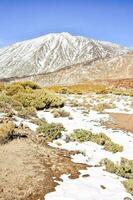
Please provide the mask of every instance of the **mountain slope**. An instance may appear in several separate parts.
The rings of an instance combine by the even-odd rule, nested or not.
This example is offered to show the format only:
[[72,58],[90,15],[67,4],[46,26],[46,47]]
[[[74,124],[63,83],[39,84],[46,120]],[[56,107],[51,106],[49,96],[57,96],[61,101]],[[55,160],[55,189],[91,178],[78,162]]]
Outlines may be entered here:
[[92,62],[107,58],[112,58],[121,55],[126,54],[129,50],[118,45],[107,42],[102,42],[91,39],[88,39],[84,37],[78,36],[73,36],[68,33],[61,33],[59,34],[51,34],[34,39],[18,43],[8,47],[0,49],[0,78],[19,77],[30,75],[35,75],[43,73],[53,72],[69,66],[87,62],[88,63],[92,63]]

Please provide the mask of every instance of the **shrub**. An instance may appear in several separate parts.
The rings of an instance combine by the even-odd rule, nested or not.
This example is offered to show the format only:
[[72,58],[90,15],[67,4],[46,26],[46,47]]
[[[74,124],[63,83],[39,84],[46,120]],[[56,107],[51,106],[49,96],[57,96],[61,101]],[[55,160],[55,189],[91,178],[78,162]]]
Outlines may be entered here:
[[17,114],[20,116],[25,117],[34,116],[36,113],[36,109],[38,110],[51,107],[56,107],[56,108],[64,106],[64,102],[54,93],[50,92],[47,90],[42,88],[42,89],[35,83],[28,81],[24,82],[15,82],[8,84],[1,84],[2,92],[0,89],[0,111],[3,112],[8,113],[9,111],[13,111],[13,112],[17,111]]
[[34,89],[32,90],[41,89],[41,87],[37,84],[35,82],[29,81],[26,81],[22,82],[16,82],[20,84],[19,85],[23,86],[24,89],[29,88]]
[[3,92],[1,92],[0,95],[0,108],[5,108],[7,104],[9,104],[11,102],[11,98],[8,96]]
[[88,131],[81,129],[76,129],[70,136],[70,140],[73,141],[83,142],[88,141],[90,140],[92,133]]
[[131,96],[132,98],[133,94],[133,90],[131,89],[120,89],[114,88],[108,91],[113,94],[118,95]]
[[128,192],[132,194],[133,196],[133,160],[129,160],[124,158],[122,158],[120,164],[116,163],[118,164],[113,163],[111,160],[107,159],[104,159],[100,162],[105,165],[105,170],[111,173],[115,173],[115,174],[124,178],[126,178],[129,180],[124,181],[123,184],[125,187],[127,191]]
[[42,135],[45,139],[45,141],[50,142],[61,137],[61,132],[64,131],[64,128],[62,124],[58,124],[52,123],[50,124],[46,122],[42,123],[44,124],[41,124],[37,131],[37,132],[42,134]]
[[116,174],[122,177],[130,179],[133,179],[133,160],[129,160],[124,158],[122,158],[120,164],[114,164],[111,160],[107,159],[104,159],[103,162],[104,166],[105,164],[106,171],[108,171]]
[[9,121],[10,122],[5,122],[0,124],[0,144],[4,144],[10,140],[13,139],[13,133],[15,128],[15,124],[14,123]]
[[18,114],[17,115],[21,117],[26,118],[30,116],[36,116],[36,109],[33,107],[28,107],[24,108],[20,108],[22,109],[18,110]]
[[20,110],[24,109],[22,103],[12,98],[11,100],[12,100],[10,104],[11,104],[12,108],[13,108],[17,111],[22,111]]
[[21,92],[13,96],[13,99],[19,102],[24,106],[22,107],[33,107],[37,109],[37,110],[51,107],[59,107],[64,105],[63,101],[58,97],[55,95],[54,95],[43,89],[38,89],[40,90],[37,90],[31,93],[23,93]]
[[40,89],[40,85],[39,87],[36,83],[30,81],[26,81],[24,82],[14,82],[6,85],[5,89],[7,94],[8,95],[12,96],[20,92],[24,92],[26,93],[34,91],[32,90]]
[[105,151],[106,150],[114,153],[121,152],[123,151],[123,146],[122,146],[118,144],[114,143],[111,141],[108,142],[107,140],[104,146]]
[[53,114],[55,118],[62,117],[69,117],[70,115],[70,113],[64,110],[55,110],[54,109]]
[[23,92],[24,90],[24,89],[20,84],[16,83],[13,83],[6,86],[6,94],[10,96],[12,96],[18,93],[19,92]]
[[128,192],[132,195],[133,195],[133,179],[131,179],[124,181],[123,184],[127,191]]
[[117,165],[112,162],[112,161],[108,159],[104,159],[100,162],[102,165],[106,165],[105,166],[106,171],[112,173],[116,173],[117,169]]
[[104,104],[100,103],[102,104],[96,104],[98,105],[94,106],[94,110],[96,110],[98,112],[102,112],[106,109],[112,109],[116,107],[114,104],[108,103],[110,104],[102,103]]
[[99,83],[95,83],[90,81],[90,82],[78,84],[67,86],[57,86],[45,87],[52,91],[61,93],[65,94],[69,93],[70,94],[81,94],[89,92],[94,92],[98,94],[100,93],[104,93],[103,94],[107,92],[106,90],[107,90],[105,86],[103,84]]
[[121,152],[123,149],[123,147],[118,144],[112,142],[110,138],[103,133],[97,134],[93,134],[92,132],[81,129],[76,129],[70,136],[70,140],[73,141],[83,142],[87,141],[91,141],[100,145],[104,146],[104,149],[111,152],[115,153],[117,152]]

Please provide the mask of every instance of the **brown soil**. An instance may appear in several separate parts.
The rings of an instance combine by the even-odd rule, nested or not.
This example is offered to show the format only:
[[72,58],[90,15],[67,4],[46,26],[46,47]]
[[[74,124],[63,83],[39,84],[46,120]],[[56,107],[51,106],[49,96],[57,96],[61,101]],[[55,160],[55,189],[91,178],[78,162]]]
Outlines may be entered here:
[[111,120],[107,122],[106,122],[103,124],[110,128],[119,129],[126,131],[131,131],[132,133],[133,129],[133,115],[131,114],[114,113],[113,113],[109,113],[109,114],[111,118]]
[[44,200],[44,196],[49,192],[54,191],[55,186],[58,184],[54,182],[54,176],[57,181],[62,174],[71,174],[70,178],[77,178],[79,175],[79,170],[86,169],[87,165],[73,163],[70,158],[70,155],[78,152],[68,152],[64,150],[55,149],[50,147],[45,144],[41,145],[36,143],[28,138],[24,139],[16,139],[4,145],[0,145],[0,200]]

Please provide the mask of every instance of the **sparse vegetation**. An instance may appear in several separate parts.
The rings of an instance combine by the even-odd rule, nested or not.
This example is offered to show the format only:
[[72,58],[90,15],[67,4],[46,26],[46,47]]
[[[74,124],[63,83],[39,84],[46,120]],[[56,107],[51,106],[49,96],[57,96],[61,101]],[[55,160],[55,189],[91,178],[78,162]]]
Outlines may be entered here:
[[112,160],[106,159],[105,159],[100,162],[105,165],[106,172],[107,171],[111,173],[115,173],[115,174],[124,178],[129,179],[123,182],[123,183],[127,191],[128,192],[132,194],[133,196],[133,160],[129,160],[125,158],[122,158],[120,163],[116,163],[116,164],[111,161]]
[[112,142],[110,138],[103,133],[97,134],[93,134],[92,132],[81,129],[76,129],[70,136],[70,140],[73,141],[83,142],[87,141],[91,141],[100,145],[104,146],[105,151],[106,150],[114,153],[123,151],[123,147],[120,145]]
[[79,95],[84,93],[91,92],[96,92],[97,94],[102,93],[106,93],[106,88],[103,84],[90,82],[86,82],[88,83],[78,84],[77,84],[69,86],[55,86],[47,87],[49,90],[60,93],[67,94],[79,94]]
[[95,83],[90,81],[89,82],[83,83],[67,86],[58,86],[44,87],[47,88],[51,91],[64,94],[82,94],[86,93],[93,92],[97,94],[106,94],[111,93],[116,95],[120,95],[133,96],[133,89],[131,88],[127,89],[129,88],[121,88],[105,86],[105,85],[99,82],[95,82]]
[[46,122],[45,122],[41,124],[38,129],[37,132],[43,136],[46,142],[50,142],[61,137],[61,132],[65,130],[62,124],[58,124],[52,123],[50,124]]

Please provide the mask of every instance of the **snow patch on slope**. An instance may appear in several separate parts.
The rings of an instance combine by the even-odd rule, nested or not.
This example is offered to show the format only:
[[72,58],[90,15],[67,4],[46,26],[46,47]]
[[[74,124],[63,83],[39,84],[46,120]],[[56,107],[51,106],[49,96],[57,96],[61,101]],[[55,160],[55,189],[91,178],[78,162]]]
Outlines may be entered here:
[[11,77],[17,77],[15,76],[21,77],[27,75],[34,75],[46,72],[52,72],[67,66],[73,65],[79,63],[86,62],[90,62],[101,59],[107,57],[112,57],[120,55],[129,52],[126,48],[121,47],[118,45],[107,42],[98,41],[80,36],[73,36],[68,33],[52,33],[54,34],[49,34],[38,38],[17,43],[8,47],[0,49],[0,78]]

